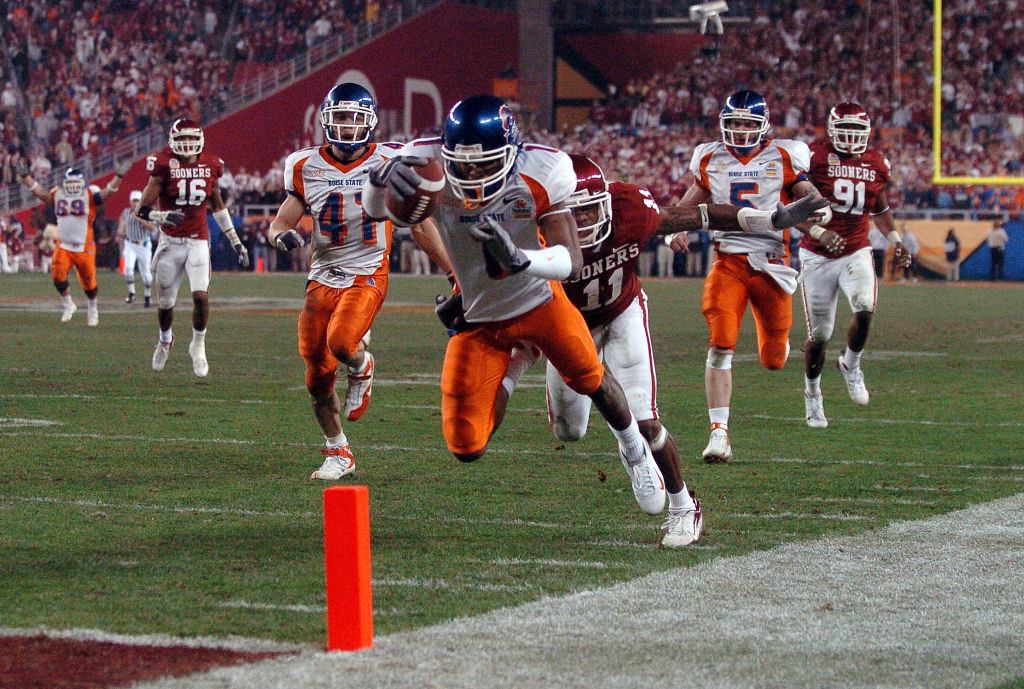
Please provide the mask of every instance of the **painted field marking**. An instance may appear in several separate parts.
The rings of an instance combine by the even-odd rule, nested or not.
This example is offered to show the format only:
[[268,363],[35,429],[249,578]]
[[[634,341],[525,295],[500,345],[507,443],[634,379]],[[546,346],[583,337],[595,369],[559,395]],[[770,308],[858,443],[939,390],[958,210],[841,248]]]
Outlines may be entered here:
[[63,425],[63,422],[43,419],[15,418],[6,418],[0,417],[0,428],[32,428],[49,427]]
[[[214,607],[229,609],[244,609],[291,612],[313,614],[326,614],[326,605],[280,604],[235,600],[215,603]],[[393,608],[374,608],[373,613],[375,617],[384,616],[406,615],[409,611]]]
[[50,638],[94,642],[104,642],[129,645],[185,647],[190,648],[217,648],[249,653],[262,652],[275,652],[292,653],[321,648],[311,644],[302,644],[234,636],[226,638],[212,637],[181,637],[164,634],[119,634],[93,629],[55,629],[46,627],[12,628],[0,627],[0,636],[18,637],[43,635]]

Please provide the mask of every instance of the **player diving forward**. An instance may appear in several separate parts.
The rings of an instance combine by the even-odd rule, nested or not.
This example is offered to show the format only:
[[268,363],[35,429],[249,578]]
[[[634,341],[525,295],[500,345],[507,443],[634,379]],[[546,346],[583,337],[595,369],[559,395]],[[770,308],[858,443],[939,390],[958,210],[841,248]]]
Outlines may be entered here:
[[[570,301],[581,310],[604,364],[622,385],[630,407],[664,477],[668,496],[668,515],[662,527],[665,532],[660,544],[664,547],[682,547],[698,541],[703,523],[701,504],[683,482],[675,440],[660,420],[657,403],[657,379],[649,327],[648,300],[636,273],[640,252],[652,236],[697,230],[738,230],[766,220],[778,228],[787,227],[803,220],[827,202],[819,196],[808,196],[788,207],[772,211],[759,211],[715,204],[696,207],[659,207],[647,189],[620,182],[607,182],[600,167],[584,155],[572,155],[578,186],[565,205],[572,209],[577,226],[583,261],[581,278],[563,283]],[[558,440],[577,441],[586,434],[591,405],[590,399],[569,389],[549,361],[546,373],[547,401],[551,428]],[[530,347],[516,348],[497,403],[502,411],[521,372],[535,360]]]

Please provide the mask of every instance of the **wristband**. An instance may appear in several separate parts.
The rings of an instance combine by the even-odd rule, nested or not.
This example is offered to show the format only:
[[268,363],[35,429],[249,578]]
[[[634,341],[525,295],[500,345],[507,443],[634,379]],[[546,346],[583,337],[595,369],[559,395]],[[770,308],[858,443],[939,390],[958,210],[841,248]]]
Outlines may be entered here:
[[706,232],[709,228],[710,223],[709,216],[709,212],[708,205],[702,203],[697,206],[700,213],[701,219],[701,230]]
[[28,189],[31,191],[35,191],[34,190],[40,187],[40,185],[38,181],[34,181],[32,186]]
[[751,208],[741,208],[737,214],[737,222],[744,231],[763,233],[777,233],[778,229],[772,223],[772,219],[773,211],[764,211]]
[[890,232],[887,236],[888,241],[892,244],[902,243],[902,240],[897,230],[893,230],[895,231]]
[[813,225],[806,231],[812,238],[819,241],[821,237],[824,233],[826,229],[818,225]]
[[568,249],[564,245],[557,244],[551,247],[537,250],[520,250],[530,260],[530,264],[525,268],[524,272],[535,277],[551,280],[563,280],[569,277],[572,272],[572,260]]

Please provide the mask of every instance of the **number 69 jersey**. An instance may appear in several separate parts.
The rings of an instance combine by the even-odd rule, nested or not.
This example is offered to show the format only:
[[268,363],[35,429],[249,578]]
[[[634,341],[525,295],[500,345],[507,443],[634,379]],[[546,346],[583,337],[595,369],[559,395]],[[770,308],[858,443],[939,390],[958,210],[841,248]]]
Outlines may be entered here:
[[304,203],[310,210],[314,223],[311,239],[313,253],[309,278],[332,287],[343,288],[352,284],[353,275],[373,275],[388,263],[392,234],[392,223],[388,220],[373,221],[362,207],[362,191],[371,171],[399,152],[400,144],[390,143],[369,144],[363,156],[349,163],[341,163],[330,154],[328,146],[306,148],[292,154],[285,160],[284,183],[286,191]]
[[147,156],[146,162],[147,172],[160,181],[159,207],[163,210],[177,210],[184,213],[184,221],[177,226],[161,225],[161,231],[169,236],[199,239],[210,239],[206,218],[208,197],[217,189],[224,166],[223,160],[211,153],[201,152],[196,161],[190,163],[183,161],[168,149]]
[[800,247],[830,258],[851,254],[869,245],[870,214],[883,212],[888,206],[885,191],[890,179],[891,169],[889,161],[876,149],[869,149],[858,155],[844,155],[837,152],[828,141],[818,140],[811,144],[810,180],[823,196],[830,201],[833,217],[826,227],[838,233],[846,242],[846,247],[842,254],[828,254],[816,240],[805,234],[800,243]]

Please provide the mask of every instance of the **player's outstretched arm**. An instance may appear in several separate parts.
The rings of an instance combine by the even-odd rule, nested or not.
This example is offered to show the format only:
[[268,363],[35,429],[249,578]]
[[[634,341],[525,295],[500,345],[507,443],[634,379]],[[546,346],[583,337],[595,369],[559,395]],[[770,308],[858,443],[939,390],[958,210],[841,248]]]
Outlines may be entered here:
[[31,175],[22,162],[15,170],[15,176],[28,186],[29,190],[35,197],[49,206],[53,206],[54,202],[52,194],[41,186]]
[[413,240],[427,255],[433,262],[447,274],[452,274],[452,266],[438,229],[432,219],[428,218],[419,224],[412,226],[411,231]]

